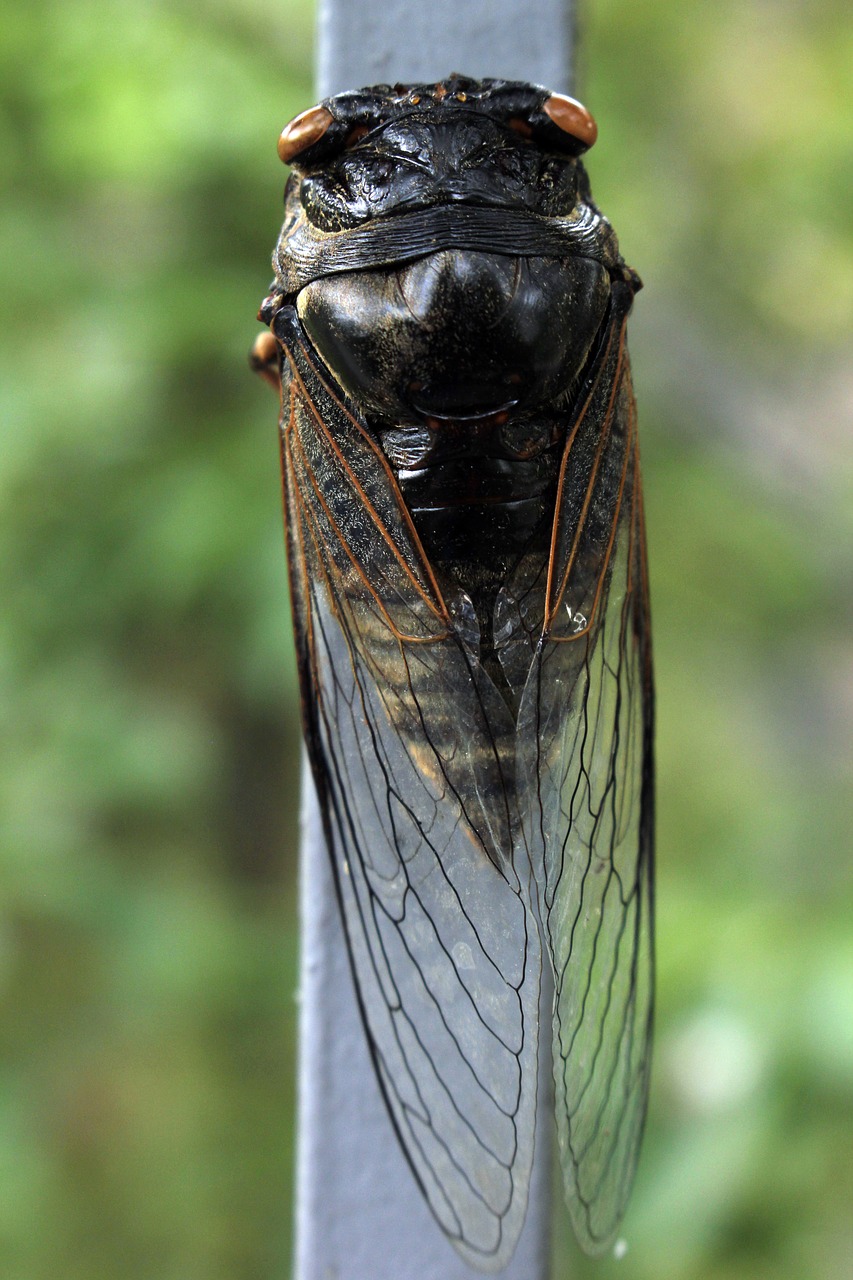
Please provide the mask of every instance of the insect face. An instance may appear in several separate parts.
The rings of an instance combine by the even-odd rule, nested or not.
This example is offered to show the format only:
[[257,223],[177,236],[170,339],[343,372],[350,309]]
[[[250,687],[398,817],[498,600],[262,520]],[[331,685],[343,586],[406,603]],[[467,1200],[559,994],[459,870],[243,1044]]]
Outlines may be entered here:
[[316,170],[298,180],[300,202],[312,224],[326,231],[337,231],[383,215],[454,203],[529,210],[546,215],[569,214],[577,202],[579,171],[577,162],[569,157],[545,153],[508,125],[457,107],[424,117],[415,113],[377,128]]

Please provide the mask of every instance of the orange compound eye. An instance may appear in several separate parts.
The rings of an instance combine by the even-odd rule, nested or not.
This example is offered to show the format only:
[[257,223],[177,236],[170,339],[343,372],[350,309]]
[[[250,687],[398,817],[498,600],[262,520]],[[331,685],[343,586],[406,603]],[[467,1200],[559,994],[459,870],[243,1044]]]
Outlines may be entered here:
[[315,106],[297,115],[283,130],[278,141],[278,154],[283,164],[290,164],[299,154],[318,141],[326,132],[335,117],[323,106]]
[[544,112],[561,130],[578,140],[586,148],[592,147],[597,137],[597,125],[589,111],[578,101],[565,95],[552,94],[544,104]]

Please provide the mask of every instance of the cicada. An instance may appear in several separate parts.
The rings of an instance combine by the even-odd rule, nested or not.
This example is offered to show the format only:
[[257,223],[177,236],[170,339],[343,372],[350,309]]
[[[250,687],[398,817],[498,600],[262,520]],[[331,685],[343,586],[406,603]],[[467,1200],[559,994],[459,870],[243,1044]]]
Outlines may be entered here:
[[506,1265],[523,1225],[533,1156],[542,963],[553,969],[553,1052],[558,1140],[567,1201],[581,1245],[599,1253],[613,1242],[634,1174],[647,1100],[653,997],[653,702],[647,570],[636,417],[624,330],[640,278],[623,262],[612,226],[594,204],[581,156],[596,139],[596,123],[577,101],[530,84],[453,75],[439,84],[378,86],[329,98],[292,120],[280,136],[279,157],[291,167],[272,285],[258,316],[270,329],[255,344],[254,365],[281,389],[281,444],[290,578],[306,742],[319,798],[364,1025],[390,1118],[432,1213],[467,1263],[486,1271]]

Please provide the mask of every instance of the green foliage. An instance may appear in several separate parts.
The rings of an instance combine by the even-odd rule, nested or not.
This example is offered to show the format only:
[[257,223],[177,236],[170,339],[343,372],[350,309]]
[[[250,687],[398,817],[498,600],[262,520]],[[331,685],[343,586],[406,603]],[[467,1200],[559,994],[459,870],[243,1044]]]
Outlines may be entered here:
[[310,13],[295,11],[288,41],[270,39],[265,6],[80,3],[23,8],[4,28],[1,49],[8,187],[0,212],[6,250],[0,304],[4,311],[0,674],[2,705],[3,924],[0,939],[4,1035],[0,1121],[0,1272],[26,1280],[107,1276],[211,1280],[286,1274],[291,1190],[296,952],[294,901],[298,733],[282,541],[274,401],[247,371],[255,311],[266,286],[283,177],[273,149],[280,123],[310,97]]
[[[273,396],[245,370],[275,235],[283,176],[273,148],[280,124],[311,101],[311,12],[302,0],[117,3],[55,0],[6,13],[0,40],[0,136],[4,144],[0,497],[0,730],[2,1089],[0,1093],[0,1272],[20,1280],[269,1280],[288,1274],[293,1105],[298,720],[282,544]],[[853,971],[849,830],[851,653],[844,621],[850,490],[841,455],[853,289],[849,149],[853,28],[842,4],[683,4],[599,0],[588,5],[583,92],[602,129],[590,162],[595,192],[648,286],[638,299],[632,341],[645,448],[660,707],[660,1028],[648,1142],[626,1228],[627,1258],[593,1264],[571,1256],[571,1275],[666,1280],[839,1276],[849,1268],[853,1190]]]

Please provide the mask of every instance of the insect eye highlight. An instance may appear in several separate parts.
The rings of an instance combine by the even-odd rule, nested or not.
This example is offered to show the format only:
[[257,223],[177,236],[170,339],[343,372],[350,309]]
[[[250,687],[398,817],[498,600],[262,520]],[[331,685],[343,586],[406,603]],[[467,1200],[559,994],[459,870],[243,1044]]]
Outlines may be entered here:
[[558,94],[551,94],[544,104],[543,111],[559,129],[583,144],[585,148],[591,147],[597,139],[597,125],[591,113],[578,101],[566,95]]
[[322,106],[315,106],[297,115],[283,130],[278,141],[278,154],[283,164],[291,164],[297,156],[322,138],[332,123],[334,118],[329,110]]

